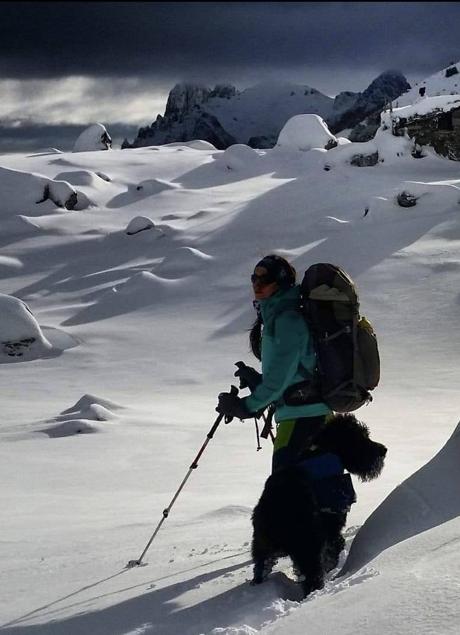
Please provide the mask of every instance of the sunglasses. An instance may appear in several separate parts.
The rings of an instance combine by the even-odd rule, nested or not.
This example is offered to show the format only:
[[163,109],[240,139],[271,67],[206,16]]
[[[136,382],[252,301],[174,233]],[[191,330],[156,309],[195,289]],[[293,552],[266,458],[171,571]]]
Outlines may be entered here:
[[254,284],[258,281],[261,286],[266,286],[276,281],[268,274],[256,275],[258,274],[252,274],[251,277],[251,283]]

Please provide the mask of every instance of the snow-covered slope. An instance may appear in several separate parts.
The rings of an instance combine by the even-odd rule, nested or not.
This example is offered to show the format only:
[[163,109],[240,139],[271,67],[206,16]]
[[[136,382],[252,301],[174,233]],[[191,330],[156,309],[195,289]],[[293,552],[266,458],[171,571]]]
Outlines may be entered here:
[[[381,129],[372,142],[302,150],[289,147],[255,151],[240,145],[220,153],[205,143],[177,144],[120,151],[0,156],[0,167],[48,179],[62,178],[92,203],[84,209],[63,210],[50,201],[39,215],[34,197],[15,191],[22,208],[13,212],[0,200],[0,292],[26,302],[45,338],[60,354],[0,364],[3,390],[0,428],[1,632],[10,635],[127,635],[147,633],[166,635],[331,634],[444,634],[457,632],[460,615],[458,592],[460,524],[455,509],[457,437],[430,463],[452,434],[459,417],[459,309],[460,233],[458,164],[430,153],[420,161],[411,158],[409,142]],[[367,485],[355,484],[358,497],[346,524],[347,552],[355,535],[349,572],[334,571],[324,590],[301,602],[285,561],[264,586],[250,587],[250,516],[270,468],[270,441],[257,453],[255,429],[250,421],[221,424],[147,553],[145,567],[125,568],[128,560],[139,557],[215,421],[216,395],[234,382],[234,361],[255,362],[248,353],[247,332],[254,318],[249,275],[262,254],[276,250],[289,258],[300,273],[312,262],[334,262],[345,268],[356,280],[363,311],[378,333],[383,375],[372,404],[358,413],[389,451],[382,477]],[[352,166],[353,156],[379,156],[373,167]],[[405,190],[417,200],[413,208],[400,207],[396,199]]]
[[458,94],[460,93],[460,61],[453,63],[416,84],[409,90],[399,97],[393,102],[393,107],[400,107],[410,105],[416,103],[421,97],[420,92],[421,88],[424,97],[431,97]]

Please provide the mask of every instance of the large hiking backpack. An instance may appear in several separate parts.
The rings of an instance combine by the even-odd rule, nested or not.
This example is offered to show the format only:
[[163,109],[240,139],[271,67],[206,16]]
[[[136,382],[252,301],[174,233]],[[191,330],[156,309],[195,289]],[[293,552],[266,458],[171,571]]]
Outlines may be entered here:
[[327,404],[334,412],[352,412],[373,399],[370,393],[377,385],[380,377],[380,362],[376,336],[370,322],[359,314],[359,303],[356,288],[350,276],[340,268],[331,264],[319,263],[309,267],[306,271],[301,286],[301,310],[308,323],[314,344],[317,360],[317,368],[313,376],[309,377],[303,385],[299,384],[291,388],[286,396],[286,403],[297,405],[308,403],[317,398]]

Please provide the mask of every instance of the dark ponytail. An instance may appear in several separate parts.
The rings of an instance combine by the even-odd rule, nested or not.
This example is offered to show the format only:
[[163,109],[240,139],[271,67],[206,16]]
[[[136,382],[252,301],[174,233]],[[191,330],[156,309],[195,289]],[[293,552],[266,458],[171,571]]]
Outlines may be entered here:
[[250,330],[249,339],[250,349],[256,358],[261,362],[261,350],[262,336],[263,320],[261,314],[260,306],[258,301],[254,300],[253,303],[254,309],[256,310],[257,316]]
[[262,319],[259,314],[251,327],[249,337],[250,349],[256,358],[261,362],[261,351],[262,329],[263,323]]

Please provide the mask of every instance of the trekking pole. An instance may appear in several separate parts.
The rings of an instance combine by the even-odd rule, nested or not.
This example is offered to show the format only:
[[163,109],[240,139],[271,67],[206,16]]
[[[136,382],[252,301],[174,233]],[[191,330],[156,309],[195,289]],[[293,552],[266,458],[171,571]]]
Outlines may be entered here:
[[268,410],[268,415],[265,415],[265,413],[262,413],[262,417],[264,421],[264,427],[261,434],[261,438],[267,439],[269,435],[274,445],[275,441],[275,436],[272,430],[272,421],[274,413],[274,409],[271,405]]
[[[163,523],[169,515],[171,509],[194,469],[198,468],[198,462],[208,444],[225,415],[223,414],[219,414],[208,434],[206,439],[192,463],[186,475],[175,494],[168,507],[163,511],[163,515],[140,557],[136,560],[131,560],[127,563],[126,568],[131,568],[135,566],[140,566],[143,559]],[[238,389],[232,385],[231,392],[235,394],[238,393]],[[226,423],[230,422],[231,418],[226,419]]]

